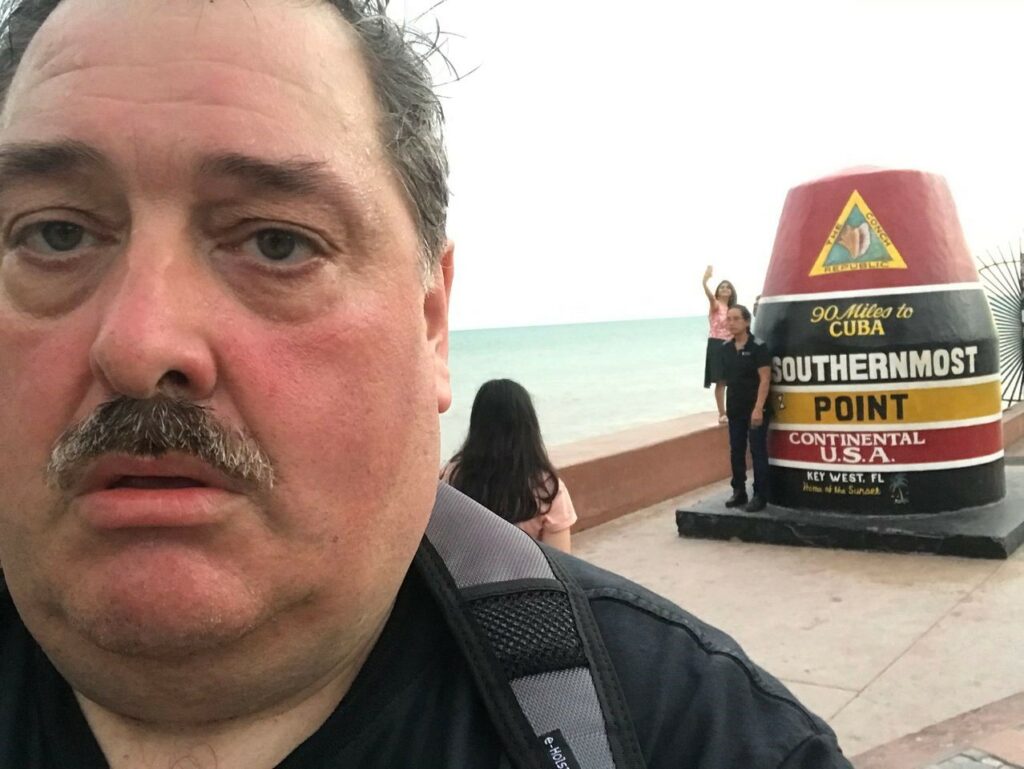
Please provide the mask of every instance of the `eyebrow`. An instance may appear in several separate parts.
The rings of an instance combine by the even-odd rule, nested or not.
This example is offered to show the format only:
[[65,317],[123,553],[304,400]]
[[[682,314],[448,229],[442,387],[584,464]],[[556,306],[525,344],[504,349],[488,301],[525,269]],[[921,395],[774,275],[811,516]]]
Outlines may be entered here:
[[[269,159],[232,152],[210,155],[200,158],[194,167],[198,177],[233,179],[258,195],[315,198],[318,204],[342,213],[349,226],[365,225],[367,201],[364,192],[345,179],[333,173],[325,161],[302,158]],[[64,179],[85,173],[112,175],[114,166],[103,152],[84,142],[69,139],[49,142],[20,142],[0,144],[0,193],[12,185],[33,183],[43,179]]]
[[362,189],[334,173],[327,162],[304,158],[269,159],[237,153],[222,153],[208,156],[200,160],[197,169],[200,178],[214,179],[219,178],[232,180],[240,184],[247,192],[256,196],[269,197],[277,196],[313,200],[320,207],[331,212],[332,219],[344,223],[349,236],[359,240],[372,237],[377,230],[373,223],[376,218],[369,213],[373,206]]
[[86,170],[96,170],[109,169],[109,164],[99,151],[84,143],[70,140],[54,142],[29,142],[0,145],[0,189],[12,183],[31,181],[43,177],[60,177],[67,176]]
[[[224,153],[204,158],[198,165],[199,175],[232,177],[243,183],[269,191],[289,195],[309,195],[334,190],[350,191],[347,185],[330,172],[325,162],[300,159],[269,160],[237,153]],[[42,177],[66,176],[80,171],[108,169],[110,165],[102,153],[88,144],[71,139],[54,142],[28,142],[0,145],[0,185]]]
[[264,191],[291,196],[337,193],[351,194],[352,190],[332,173],[325,162],[300,159],[269,160],[236,153],[225,153],[204,158],[198,167],[201,176],[231,177],[242,183]]

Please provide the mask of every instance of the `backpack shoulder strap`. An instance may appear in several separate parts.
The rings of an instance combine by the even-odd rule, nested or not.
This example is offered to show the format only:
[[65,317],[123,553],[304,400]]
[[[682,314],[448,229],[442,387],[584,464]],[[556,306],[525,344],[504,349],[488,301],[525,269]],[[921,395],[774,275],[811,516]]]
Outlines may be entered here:
[[433,513],[415,562],[424,576],[464,654],[492,718],[504,740],[509,762],[517,769],[644,769],[643,759],[621,689],[583,591],[528,535],[443,482],[439,487]]

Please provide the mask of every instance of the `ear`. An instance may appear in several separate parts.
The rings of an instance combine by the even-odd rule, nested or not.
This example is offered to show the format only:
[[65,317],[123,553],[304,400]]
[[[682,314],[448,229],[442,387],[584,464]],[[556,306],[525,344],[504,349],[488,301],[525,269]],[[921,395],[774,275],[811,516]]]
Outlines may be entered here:
[[454,270],[454,244],[449,240],[442,251],[438,265],[434,269],[430,285],[424,299],[424,315],[426,323],[427,340],[433,355],[435,370],[435,383],[439,413],[446,412],[451,403],[451,390],[448,363],[449,342],[448,313]]

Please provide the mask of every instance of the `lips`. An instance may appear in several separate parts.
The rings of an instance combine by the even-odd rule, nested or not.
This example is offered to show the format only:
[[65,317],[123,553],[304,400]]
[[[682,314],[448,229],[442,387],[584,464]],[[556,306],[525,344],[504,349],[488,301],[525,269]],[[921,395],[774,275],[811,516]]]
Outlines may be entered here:
[[109,489],[127,488],[146,489],[165,489],[182,488],[205,487],[204,483],[192,478],[173,476],[142,476],[126,475],[119,478],[110,485]]
[[161,489],[170,488],[210,487],[231,491],[239,491],[236,483],[201,460],[187,455],[170,453],[157,458],[106,455],[92,463],[77,485],[72,494],[85,494],[118,488]]
[[236,483],[200,460],[184,455],[169,454],[158,458],[142,458],[113,455],[100,458],[87,471],[72,493],[72,506],[93,528],[104,529],[190,527],[212,524],[224,519],[229,502],[241,492]]

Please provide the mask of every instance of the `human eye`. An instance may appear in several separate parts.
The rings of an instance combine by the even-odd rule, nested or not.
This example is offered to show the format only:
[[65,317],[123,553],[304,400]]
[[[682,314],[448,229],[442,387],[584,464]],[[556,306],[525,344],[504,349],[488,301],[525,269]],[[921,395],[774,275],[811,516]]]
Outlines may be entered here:
[[313,237],[285,227],[269,226],[250,231],[234,248],[256,261],[272,268],[298,266],[309,262],[324,254],[324,248]]
[[32,257],[42,261],[57,263],[69,260],[82,252],[100,243],[100,238],[83,225],[73,221],[58,219],[33,221],[12,230],[9,245]]

